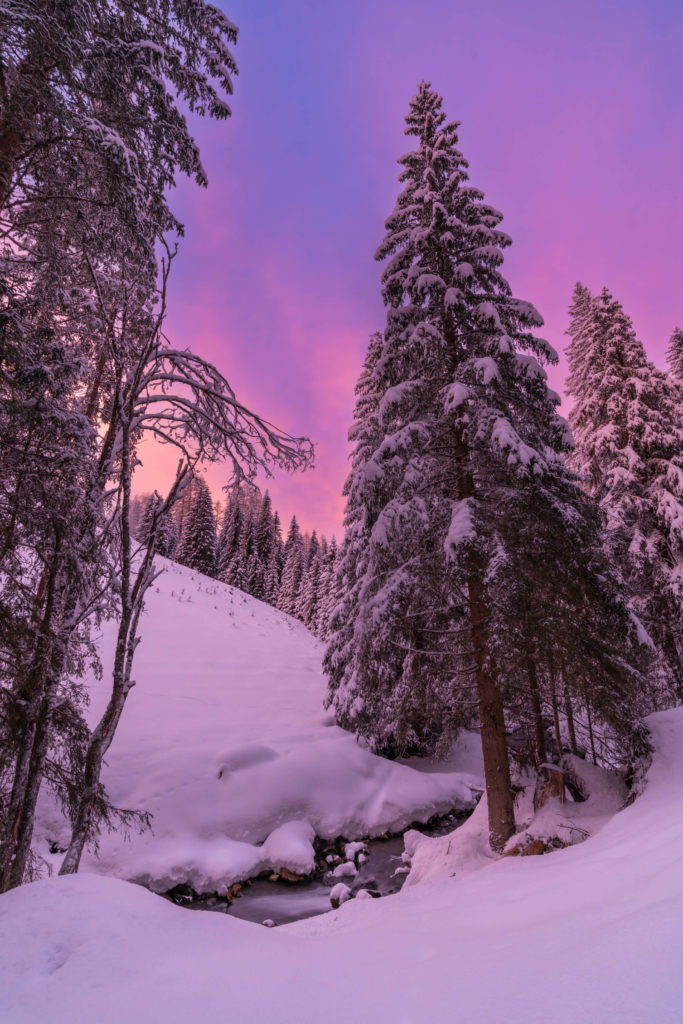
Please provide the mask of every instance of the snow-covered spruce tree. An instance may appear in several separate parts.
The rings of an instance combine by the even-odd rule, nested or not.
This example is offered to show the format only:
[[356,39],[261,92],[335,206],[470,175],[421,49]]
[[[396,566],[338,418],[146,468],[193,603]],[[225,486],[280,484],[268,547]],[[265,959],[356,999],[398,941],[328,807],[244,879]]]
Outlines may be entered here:
[[164,557],[170,558],[174,557],[178,541],[178,533],[175,518],[167,513],[163,512],[164,501],[158,493],[154,492],[148,499],[141,516],[137,532],[131,528],[132,533],[141,544],[147,545],[153,535],[153,545],[156,552]]
[[295,614],[309,629],[316,615],[319,597],[321,544],[318,539],[317,531],[313,530],[308,547]]
[[329,543],[322,567],[321,586],[321,598],[319,602],[317,617],[313,630],[320,639],[326,642],[329,638],[331,616],[341,597],[338,572],[339,568],[339,550],[334,535]]
[[667,361],[672,375],[678,382],[683,382],[683,328],[676,327],[670,339],[667,354]]
[[277,607],[280,588],[280,573],[279,560],[277,554],[273,551],[265,568],[264,597],[265,601],[275,607]]
[[136,494],[131,500],[131,530],[135,538],[139,540],[139,535],[143,516],[148,504],[149,500],[152,496],[149,492]]
[[20,883],[31,866],[30,849],[36,800],[43,776],[67,812],[72,810],[71,773],[82,751],[86,728],[81,713],[85,700],[80,678],[89,663],[97,665],[88,615],[83,612],[94,580],[99,579],[100,541],[92,526],[97,524],[97,508],[90,499],[97,432],[76,407],[83,364],[78,344],[67,332],[35,327],[40,318],[40,289],[34,291],[31,303],[3,290],[0,309],[0,435],[3,444],[0,459],[0,689],[0,892]]
[[267,490],[263,496],[257,487],[243,485],[232,490],[225,511],[218,544],[218,577],[221,581],[237,587],[257,598],[276,605],[279,588],[282,540],[280,535],[279,518],[273,511],[271,499]]
[[611,560],[623,574],[630,593],[632,609],[656,645],[658,654],[651,708],[683,700],[683,414],[677,386],[647,360],[645,351],[620,303],[605,289],[595,299],[578,285],[571,310],[568,391],[576,401],[569,416],[576,440],[571,462],[586,489],[603,511],[606,523],[606,542]]
[[[525,555],[512,546],[522,538],[531,555],[535,542],[534,530],[511,531],[506,526],[532,509],[540,495],[562,523],[576,515],[577,488],[566,487],[569,476],[563,456],[571,443],[566,424],[555,412],[559,398],[548,390],[542,363],[557,359],[553,349],[532,332],[543,322],[531,304],[515,299],[499,268],[510,239],[498,229],[501,217],[469,183],[466,162],[457,148],[457,124],[446,122],[440,97],[423,82],[410,106],[406,132],[417,137],[417,148],[400,158],[402,190],[376,257],[389,261],[383,273],[384,299],[388,309],[383,348],[374,371],[382,439],[360,472],[382,499],[372,527],[353,618],[353,644],[346,648],[349,665],[329,657],[332,702],[377,749],[403,749],[416,739],[426,748],[477,714],[484,757],[491,847],[499,851],[515,830],[505,719],[505,639],[497,634],[496,602],[505,589],[505,564]],[[537,553],[545,571],[553,571],[551,551]]]
[[271,499],[267,489],[262,499],[259,492],[259,503],[254,525],[254,543],[259,559],[266,566],[270,561],[276,545],[275,530],[275,525]]
[[353,446],[351,454],[351,471],[344,485],[343,493],[346,497],[343,540],[339,549],[338,582],[340,601],[336,608],[330,607],[328,625],[329,642],[323,665],[330,681],[326,707],[333,706],[339,725],[353,730],[364,705],[356,696],[354,679],[356,650],[355,630],[361,630],[362,624],[357,614],[360,594],[365,582],[372,529],[385,499],[380,487],[384,474],[374,472],[371,461],[383,438],[379,417],[380,390],[374,373],[383,348],[383,336],[377,331],[370,338],[363,364],[355,389],[356,401],[352,426],[349,431],[349,440]]
[[[142,513],[137,531],[133,531],[137,539],[142,543],[146,544],[148,541],[156,520],[158,511],[162,503],[160,495],[156,491],[147,499]],[[131,506],[131,517],[134,509]]]
[[223,582],[229,582],[228,575],[228,569],[236,551],[241,525],[242,508],[239,488],[233,488],[230,493],[224,511],[217,547],[217,578]]
[[178,543],[176,553],[176,560],[178,560],[179,553],[182,548],[185,536],[186,526],[189,522],[189,513],[194,499],[196,488],[196,483],[193,475],[185,483],[180,495],[173,507],[173,516],[175,520],[178,539]]
[[293,515],[284,548],[283,567],[277,605],[278,609],[292,616],[296,616],[298,607],[302,577],[304,572],[305,560],[304,541],[296,517]]
[[245,592],[259,600],[264,600],[265,592],[265,567],[259,557],[257,550],[254,548],[248,558],[245,575]]
[[518,505],[511,509],[499,533],[504,540],[495,570],[490,577],[492,652],[500,667],[508,723],[514,728],[512,754],[521,767],[538,766],[560,757],[564,749],[590,751],[595,762],[618,768],[640,752],[641,735],[640,716],[647,708],[642,698],[648,664],[648,647],[638,644],[638,635],[624,599],[623,586],[605,554],[602,518],[593,500],[579,492],[574,477],[557,473],[549,485],[534,488],[533,511]]
[[219,9],[201,0],[142,0],[134,5],[106,0],[74,0],[66,4],[37,0],[29,6],[4,2],[0,8],[2,92],[0,99],[0,208],[10,199],[14,207],[40,194],[45,203],[83,203],[87,211],[88,189],[70,188],[57,193],[48,178],[68,162],[73,169],[72,186],[83,176],[83,155],[92,152],[100,159],[100,182],[110,190],[109,199],[129,229],[148,241],[155,236],[149,223],[164,231],[174,222],[164,195],[179,170],[203,184],[206,180],[196,144],[189,133],[184,109],[222,119],[229,116],[233,76],[237,71],[230,47],[237,39],[237,30]]
[[196,477],[193,502],[185,519],[182,545],[178,553],[178,562],[207,576],[214,576],[216,567],[216,527],[211,496],[208,486],[201,477]]
[[[252,489],[242,488],[240,498],[242,509],[239,532],[232,560],[229,564],[226,580],[237,588],[247,591],[249,584],[250,561],[254,548],[254,527],[256,494]],[[251,570],[255,565],[252,560]]]

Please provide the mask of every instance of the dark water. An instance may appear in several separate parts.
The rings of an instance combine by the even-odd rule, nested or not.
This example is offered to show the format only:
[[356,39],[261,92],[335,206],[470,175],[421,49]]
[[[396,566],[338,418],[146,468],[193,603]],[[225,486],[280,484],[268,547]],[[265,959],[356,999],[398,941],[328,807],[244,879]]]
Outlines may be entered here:
[[[219,912],[257,923],[272,921],[276,926],[322,914],[331,910],[330,891],[340,879],[327,875],[300,882],[272,881],[263,877],[246,884],[230,902],[220,897],[193,897],[175,893],[175,901],[191,909]],[[404,842],[402,834],[385,838],[366,840],[366,861],[359,868],[358,874],[352,880],[342,878],[355,896],[360,889],[367,889],[375,898],[399,892],[406,878],[402,857]],[[427,835],[436,836],[450,833],[467,818],[468,814],[452,814],[425,825],[411,826]]]

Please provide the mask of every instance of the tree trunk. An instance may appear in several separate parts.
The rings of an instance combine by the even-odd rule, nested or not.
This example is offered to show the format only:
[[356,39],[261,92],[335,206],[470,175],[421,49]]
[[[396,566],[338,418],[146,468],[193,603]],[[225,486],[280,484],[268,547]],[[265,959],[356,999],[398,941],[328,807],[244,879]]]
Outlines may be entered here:
[[[672,674],[673,689],[675,698],[679,703],[683,701],[683,667],[672,630],[667,622],[664,622],[662,632],[662,650]],[[655,700],[655,711],[659,709]]]
[[471,575],[468,584],[468,591],[476,672],[475,677],[477,685],[485,779],[488,805],[489,840],[492,850],[501,853],[508,839],[515,833],[514,803],[512,794],[503,703],[499,688],[487,668],[488,635],[487,628],[488,613],[485,604],[483,584],[477,576]]
[[9,866],[7,890],[22,885],[27,868],[33,835],[38,795],[43,778],[44,765],[49,743],[52,705],[55,688],[53,675],[51,675],[43,700],[36,728],[26,787],[19,816],[16,820],[16,828],[13,858]]
[[571,753],[576,756],[578,755],[578,747],[576,739],[575,727],[573,711],[569,689],[565,681],[564,690],[565,706]]
[[584,684],[584,694],[590,743],[593,762],[596,766],[598,762],[597,758],[594,735],[592,723],[592,718],[587,688]]
[[25,869],[28,852],[25,848],[25,836],[28,828],[32,833],[32,817],[29,797],[36,780],[31,777],[36,768],[35,754],[45,714],[45,699],[51,696],[46,692],[54,637],[54,622],[59,602],[58,583],[60,556],[60,546],[57,540],[52,562],[48,571],[44,611],[39,625],[35,651],[23,691],[23,696],[28,705],[15,765],[12,788],[0,856],[0,893],[21,883]]
[[552,703],[553,717],[558,757],[562,757],[563,749],[559,713],[559,708],[557,694],[557,683],[551,657],[550,664],[551,695]]
[[537,767],[547,762],[547,752],[543,719],[542,714],[542,706],[538,683],[535,663],[531,653],[526,654],[526,665],[530,691],[532,711],[533,716]]
[[[467,578],[468,600],[479,711],[482,748],[488,809],[490,847],[496,852],[502,852],[507,840],[515,833],[514,803],[511,785],[509,761],[502,694],[490,671],[488,624],[490,618],[483,581],[484,569],[481,556],[475,551],[467,555]],[[461,500],[475,497],[475,485],[469,462],[469,450],[461,429],[456,429],[454,437],[454,450],[458,483],[458,496]]]
[[105,712],[91,735],[86,755],[81,796],[72,829],[72,838],[60,870],[60,875],[77,873],[83,851],[93,831],[93,815],[100,792],[100,778],[103,760],[112,742],[128,695],[133,684],[131,678],[134,652],[137,645],[137,630],[154,554],[154,530],[149,540],[144,560],[132,585],[130,514],[131,480],[131,443],[129,427],[130,420],[127,416],[122,427],[121,467],[122,485],[121,530],[122,571],[121,576],[121,618],[119,623],[113,671],[112,693]]

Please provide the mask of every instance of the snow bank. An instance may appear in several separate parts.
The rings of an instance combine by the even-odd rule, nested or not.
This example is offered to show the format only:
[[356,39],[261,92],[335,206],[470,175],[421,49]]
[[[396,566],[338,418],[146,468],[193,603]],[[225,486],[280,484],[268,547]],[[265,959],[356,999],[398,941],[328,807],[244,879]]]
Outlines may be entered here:
[[[336,727],[322,707],[326,684],[321,669],[322,647],[300,623],[241,592],[166,561],[167,571],[159,578],[148,599],[134,673],[136,680],[107,760],[104,782],[117,805],[153,813],[153,831],[127,838],[117,833],[102,835],[99,856],[85,855],[83,869],[143,883],[161,892],[186,881],[198,892],[222,891],[234,881],[283,867],[300,874],[312,870],[314,836],[355,838],[403,829],[409,823],[472,804],[471,786],[481,786],[480,766],[463,740],[463,764],[449,762],[446,771],[434,771],[434,764],[400,764],[377,757],[358,745],[353,736]],[[41,800],[37,851],[57,868],[61,856],[49,854],[50,843],[66,846],[69,828],[50,800]],[[107,665],[103,683],[93,682],[92,717],[98,716],[106,697]],[[104,653],[112,651],[112,635],[107,631],[102,640]]]
[[[518,854],[537,839],[545,844],[552,840],[568,846],[579,843],[596,834],[624,805],[628,796],[626,785],[619,774],[593,765],[573,755],[565,755],[562,764],[575,782],[579,782],[585,799],[575,803],[568,792],[564,801],[554,798],[549,799],[536,811],[533,804],[536,779],[535,773],[517,796],[515,803],[516,832],[504,847],[507,854]],[[490,850],[487,801],[485,794],[468,820],[451,834],[433,838],[427,837],[414,830],[405,834],[405,850],[411,864],[411,870],[406,882],[407,887],[470,873],[488,865],[498,857]]]
[[350,900],[337,911],[293,925],[269,929],[222,915],[193,913],[174,906],[140,888],[112,879],[83,876],[45,880],[0,897],[0,1018],[4,1024],[71,1024],[76,1021],[184,1024],[189,1020],[332,1024],[371,1021],[381,1024],[491,1024],[500,1020],[508,1024],[679,1024],[683,1007],[683,786],[683,709],[654,715],[650,720],[656,752],[643,796],[609,820],[598,834],[585,843],[542,857],[500,859],[473,874],[414,887],[390,898]]

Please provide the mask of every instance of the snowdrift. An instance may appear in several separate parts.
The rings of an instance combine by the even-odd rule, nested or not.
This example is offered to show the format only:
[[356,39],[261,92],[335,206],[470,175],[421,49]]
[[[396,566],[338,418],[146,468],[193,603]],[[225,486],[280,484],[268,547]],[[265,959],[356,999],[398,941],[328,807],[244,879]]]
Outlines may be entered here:
[[4,1024],[69,1024],[78,1021],[184,1024],[189,1020],[333,1024],[345,1022],[508,1024],[679,1024],[683,1013],[683,786],[683,708],[653,716],[650,721],[656,752],[643,796],[616,815],[588,842],[542,857],[500,859],[473,874],[424,883],[382,900],[352,900],[333,913],[272,930],[221,915],[197,914],[179,908],[140,888],[112,879],[84,876],[46,880],[0,896],[0,1018]]
[[[313,836],[353,838],[401,830],[413,821],[427,821],[432,815],[474,805],[470,786],[481,787],[480,755],[466,736],[443,772],[426,763],[418,769],[374,756],[338,727],[322,708],[326,684],[321,669],[322,647],[300,623],[239,591],[160,558],[165,568],[148,597],[134,674],[136,680],[107,760],[104,781],[116,805],[153,813],[152,833],[102,835],[99,855],[86,854],[81,869],[139,882],[161,892],[186,881],[198,892],[224,891],[231,883],[271,869],[305,873],[313,869]],[[49,853],[51,845],[67,846],[68,826],[52,803],[44,798],[40,807],[37,852],[57,868],[61,857]],[[113,648],[113,632],[107,631],[101,642],[105,672],[102,684],[92,680],[92,718],[98,717],[107,695],[108,668]]]

